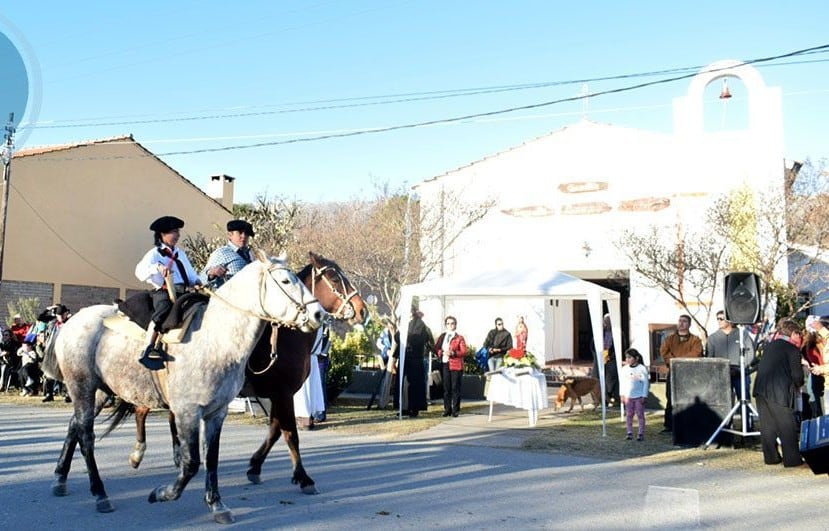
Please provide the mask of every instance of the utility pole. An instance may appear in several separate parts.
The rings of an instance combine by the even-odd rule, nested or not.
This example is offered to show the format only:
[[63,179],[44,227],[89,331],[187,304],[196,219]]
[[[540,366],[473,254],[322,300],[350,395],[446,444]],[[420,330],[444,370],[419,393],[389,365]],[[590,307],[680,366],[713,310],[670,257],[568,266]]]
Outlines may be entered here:
[[13,137],[15,132],[14,119],[14,113],[9,113],[9,120],[5,127],[5,141],[2,151],[2,160],[4,168],[3,175],[3,192],[2,201],[0,204],[0,283],[2,283],[3,277],[4,254],[6,238],[7,213],[9,197],[11,172],[11,165],[14,143]]

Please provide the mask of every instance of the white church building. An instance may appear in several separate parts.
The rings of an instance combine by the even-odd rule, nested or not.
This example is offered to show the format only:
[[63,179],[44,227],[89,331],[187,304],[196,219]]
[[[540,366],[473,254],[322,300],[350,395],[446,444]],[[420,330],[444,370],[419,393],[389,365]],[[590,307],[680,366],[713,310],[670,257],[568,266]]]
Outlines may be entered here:
[[[705,68],[691,80],[686,94],[673,100],[674,131],[670,133],[641,130],[584,120],[429,179],[413,187],[425,211],[437,211],[446,197],[458,197],[469,203],[495,201],[487,216],[464,231],[443,253],[440,277],[447,279],[467,278],[484,270],[509,272],[530,266],[552,274],[559,271],[620,293],[620,323],[623,345],[637,348],[651,365],[655,338],[684,311],[666,294],[644,287],[615,243],[624,229],[637,230],[654,225],[700,227],[707,207],[721,194],[743,186],[782,190],[784,178],[784,156],[781,89],[766,86],[757,69],[736,61],[720,61]],[[553,360],[590,361],[595,318],[584,301],[550,297],[448,296],[420,298],[419,303],[426,322],[436,333],[442,329],[443,315],[455,315],[469,344],[479,347],[497,317],[503,318],[508,329],[514,330],[519,315],[525,317],[529,330],[528,349],[549,363]],[[706,87],[725,78],[737,78],[747,91],[747,123],[744,129],[709,132],[704,126],[703,98]],[[454,221],[449,215],[443,222],[450,226]]]

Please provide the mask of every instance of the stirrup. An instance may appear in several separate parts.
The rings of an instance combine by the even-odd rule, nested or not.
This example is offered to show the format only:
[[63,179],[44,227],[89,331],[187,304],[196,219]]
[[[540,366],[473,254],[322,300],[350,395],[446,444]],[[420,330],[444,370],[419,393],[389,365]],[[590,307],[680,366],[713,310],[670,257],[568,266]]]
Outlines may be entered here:
[[149,345],[145,350],[139,361],[143,366],[150,370],[159,370],[163,369],[167,356],[165,352],[153,345]]

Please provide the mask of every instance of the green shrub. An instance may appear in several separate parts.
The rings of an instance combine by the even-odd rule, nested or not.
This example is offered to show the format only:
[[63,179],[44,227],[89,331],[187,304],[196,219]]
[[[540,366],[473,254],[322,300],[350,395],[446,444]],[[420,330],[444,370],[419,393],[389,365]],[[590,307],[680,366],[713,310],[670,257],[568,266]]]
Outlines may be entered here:
[[6,323],[10,327],[13,323],[12,315],[20,314],[24,322],[29,323],[34,323],[38,315],[42,310],[39,299],[40,298],[35,297],[21,298],[14,302],[7,303],[8,315]]
[[347,332],[342,338],[332,332],[331,337],[331,348],[329,354],[330,366],[326,382],[329,400],[333,400],[350,385],[353,377],[353,371],[357,365],[360,357],[372,354],[375,347],[369,337],[364,330],[355,328]]
[[464,360],[464,373],[466,374],[481,375],[485,373],[477,364],[475,357],[478,348],[468,344],[467,347],[467,354]]

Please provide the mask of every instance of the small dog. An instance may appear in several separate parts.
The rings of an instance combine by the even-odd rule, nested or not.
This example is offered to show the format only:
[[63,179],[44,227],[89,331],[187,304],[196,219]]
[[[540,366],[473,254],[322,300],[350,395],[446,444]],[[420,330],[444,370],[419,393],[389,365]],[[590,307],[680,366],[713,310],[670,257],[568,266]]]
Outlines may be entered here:
[[558,392],[555,402],[555,410],[560,409],[570,398],[570,407],[568,413],[572,411],[577,399],[583,412],[584,408],[581,397],[590,394],[592,398],[595,410],[601,402],[601,392],[599,380],[595,378],[586,377],[584,378],[569,378],[565,379]]

